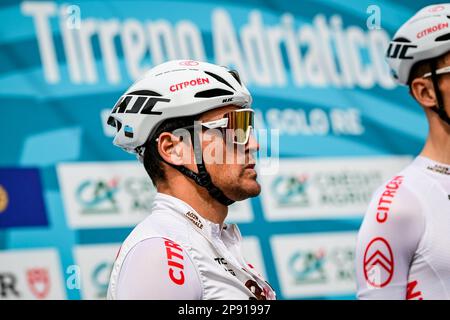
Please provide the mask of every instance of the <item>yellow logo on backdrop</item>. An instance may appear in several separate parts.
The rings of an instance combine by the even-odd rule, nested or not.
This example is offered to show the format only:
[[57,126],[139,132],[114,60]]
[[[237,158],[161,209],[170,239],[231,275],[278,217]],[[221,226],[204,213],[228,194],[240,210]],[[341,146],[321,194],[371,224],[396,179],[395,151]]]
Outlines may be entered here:
[[0,214],[3,213],[6,209],[8,205],[9,200],[7,191],[0,185]]

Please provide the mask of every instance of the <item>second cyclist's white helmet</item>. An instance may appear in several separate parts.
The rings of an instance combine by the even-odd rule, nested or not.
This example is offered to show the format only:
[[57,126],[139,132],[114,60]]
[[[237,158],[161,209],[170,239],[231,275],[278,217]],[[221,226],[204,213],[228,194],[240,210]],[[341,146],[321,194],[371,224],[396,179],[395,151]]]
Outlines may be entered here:
[[428,6],[422,9],[400,27],[390,43],[387,53],[387,59],[392,71],[394,77],[400,84],[407,85],[410,74],[412,68],[417,62],[437,57],[444,54],[450,50],[450,4],[437,4]]
[[250,93],[241,81],[237,72],[227,68],[208,63],[190,60],[174,60],[159,65],[151,69],[140,79],[135,82],[120,98],[112,110],[108,119],[108,124],[114,126],[116,131],[113,143],[128,152],[137,154],[141,160],[140,148],[153,134],[159,125],[166,119],[198,115],[207,111],[223,106],[231,104],[242,107],[250,107],[252,100]]

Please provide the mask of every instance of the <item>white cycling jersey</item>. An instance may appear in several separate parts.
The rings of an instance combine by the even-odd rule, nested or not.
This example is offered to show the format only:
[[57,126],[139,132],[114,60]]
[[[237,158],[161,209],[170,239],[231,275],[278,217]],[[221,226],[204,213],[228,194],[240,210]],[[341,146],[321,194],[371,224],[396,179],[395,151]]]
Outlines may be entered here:
[[188,300],[203,299],[275,299],[275,293],[268,283],[251,265],[246,263],[241,252],[241,235],[236,225],[224,223],[222,227],[201,217],[191,206],[176,198],[159,192],[154,199],[151,214],[133,230],[122,245],[113,267],[108,290],[108,299],[184,299]]
[[358,235],[356,254],[356,264],[358,291],[358,299],[450,299],[450,166],[435,162],[425,157],[419,156],[405,169],[376,191],[366,214]]

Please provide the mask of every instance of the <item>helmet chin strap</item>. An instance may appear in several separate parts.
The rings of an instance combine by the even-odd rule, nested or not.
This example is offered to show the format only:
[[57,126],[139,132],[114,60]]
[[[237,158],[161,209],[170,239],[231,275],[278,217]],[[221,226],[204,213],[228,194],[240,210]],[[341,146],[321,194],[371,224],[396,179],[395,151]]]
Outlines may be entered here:
[[201,145],[200,142],[200,137],[197,132],[193,132],[193,136],[195,140],[195,142],[193,146],[196,163],[197,163],[198,173],[196,173],[185,167],[181,165],[175,165],[164,160],[163,161],[194,181],[198,185],[206,189],[211,196],[222,204],[228,206],[234,203],[235,201],[228,198],[218,187],[213,184],[210,174],[208,173],[204,164]]
[[450,116],[446,113],[442,95],[440,88],[439,89],[438,78],[436,72],[437,67],[437,63],[436,59],[434,59],[430,61],[431,74],[431,77],[434,89],[436,94],[437,103],[438,104],[431,109],[438,114],[442,121],[443,121],[449,125],[450,125]]

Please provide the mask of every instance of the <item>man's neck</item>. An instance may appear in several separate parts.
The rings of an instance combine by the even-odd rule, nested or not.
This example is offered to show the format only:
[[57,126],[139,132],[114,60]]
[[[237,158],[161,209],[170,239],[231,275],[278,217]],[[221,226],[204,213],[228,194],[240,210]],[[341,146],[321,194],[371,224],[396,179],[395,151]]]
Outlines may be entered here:
[[448,124],[444,123],[436,117],[429,117],[430,131],[427,140],[423,149],[420,155],[428,158],[434,161],[450,165],[450,127]]
[[222,225],[228,213],[228,207],[220,203],[209,195],[209,194],[205,188],[197,186],[194,182],[189,181],[186,177],[177,175],[177,176],[171,178],[170,182],[158,184],[157,189],[158,192],[170,195],[179,199],[185,202],[189,205],[199,214],[204,218],[216,224]]

